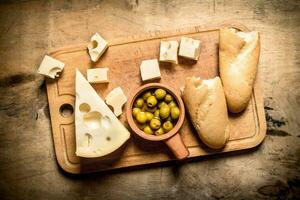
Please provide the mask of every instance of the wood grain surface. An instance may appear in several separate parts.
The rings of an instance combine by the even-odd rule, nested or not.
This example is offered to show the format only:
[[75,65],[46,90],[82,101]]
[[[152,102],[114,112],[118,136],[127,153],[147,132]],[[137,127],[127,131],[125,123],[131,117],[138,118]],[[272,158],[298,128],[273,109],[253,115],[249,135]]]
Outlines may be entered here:
[[[24,0],[16,1],[2,0],[0,4],[0,148],[0,193],[2,199],[209,199],[295,199],[300,196],[300,105],[300,51],[299,47],[300,17],[300,2],[292,0],[286,1],[237,0],[191,1],[171,0],[167,1],[117,0],[106,1],[96,0],[82,1],[78,0],[64,1],[57,0],[43,1]],[[94,32],[98,32],[109,40],[148,32],[178,29],[184,27],[219,23],[225,20],[232,20],[245,24],[252,30],[261,32],[261,55],[259,73],[263,80],[265,109],[268,128],[267,135],[263,143],[256,149],[239,153],[203,158],[182,165],[174,163],[147,168],[119,170],[108,173],[97,173],[75,177],[64,173],[57,165],[55,158],[44,78],[35,72],[45,53],[61,47],[81,43],[86,43]]]
[[[166,63],[160,63],[161,79],[156,81],[171,87],[179,94],[180,88],[184,86],[186,76],[192,76],[201,77],[205,79],[212,78],[219,75],[218,68],[219,27],[233,27],[245,31],[249,30],[244,26],[233,22],[222,25],[211,25],[206,28],[197,27],[193,27],[171,31],[151,33],[139,36],[132,36],[121,39],[114,39],[109,41],[110,47],[97,63],[92,63],[86,49],[87,44],[61,49],[50,53],[51,56],[65,63],[64,71],[58,80],[47,79],[47,92],[55,150],[57,159],[60,166],[66,171],[74,174],[83,173],[155,163],[173,160],[174,158],[167,147],[161,142],[149,142],[139,139],[133,134],[128,143],[124,146],[122,151],[97,159],[82,159],[75,155],[75,126],[74,122],[75,94],[75,72],[77,67],[85,76],[88,68],[95,68],[104,66],[109,68],[109,84],[93,84],[94,88],[100,96],[104,99],[112,89],[121,86],[126,96],[128,97],[132,96],[134,91],[143,84],[140,75],[140,71],[139,67],[142,60],[157,58],[159,54],[159,46],[161,40],[180,40],[181,36],[190,37],[201,40],[201,49],[199,61],[195,62],[185,59],[179,59],[179,64],[173,65]],[[229,119],[232,127],[227,145],[222,150],[213,150],[208,148],[199,140],[190,120],[188,114],[180,131],[182,138],[190,153],[189,158],[247,149],[258,146],[264,139],[266,132],[266,128],[265,115],[263,105],[263,99],[259,76],[255,83],[252,97],[248,106],[245,111],[239,114],[230,114]],[[125,114],[127,109],[125,107],[123,113],[119,118],[124,125],[130,130]],[[68,110],[71,115],[65,116]],[[68,105],[70,110],[63,108]]]

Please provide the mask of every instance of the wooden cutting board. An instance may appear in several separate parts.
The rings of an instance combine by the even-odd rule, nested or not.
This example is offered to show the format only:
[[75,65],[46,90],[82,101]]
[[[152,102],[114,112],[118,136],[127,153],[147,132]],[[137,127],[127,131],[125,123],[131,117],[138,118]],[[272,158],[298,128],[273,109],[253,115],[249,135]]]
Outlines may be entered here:
[[[53,138],[57,160],[59,165],[67,172],[76,174],[81,173],[86,173],[111,169],[155,163],[174,160],[173,155],[163,143],[145,141],[132,134],[131,138],[122,148],[108,156],[95,159],[88,159],[80,158],[75,155],[75,126],[74,122],[75,88],[75,69],[78,68],[85,76],[87,68],[105,67],[109,67],[109,84],[93,84],[93,87],[103,99],[114,87],[120,86],[126,95],[130,96],[132,90],[142,85],[139,68],[142,60],[158,58],[159,54],[159,45],[161,40],[180,40],[181,35],[201,40],[202,45],[199,61],[195,62],[183,59],[179,59],[179,65],[174,65],[161,63],[160,67],[162,78],[159,82],[166,84],[178,90],[183,86],[185,77],[190,76],[199,76],[205,79],[214,77],[218,75],[218,54],[219,32],[219,27],[233,27],[243,31],[249,31],[246,27],[240,24],[230,23],[211,28],[199,27],[195,27],[165,32],[159,32],[151,33],[141,36],[133,36],[129,38],[117,39],[109,41],[110,47],[97,63],[92,63],[87,52],[87,44],[61,49],[50,53],[51,56],[65,63],[65,68],[60,78],[56,80],[46,79],[52,127]],[[196,132],[193,128],[190,120],[187,115],[180,132],[184,141],[190,152],[190,158],[251,148],[256,146],[262,142],[266,133],[266,125],[263,104],[262,90],[259,84],[260,80],[257,76],[251,100],[247,108],[243,113],[237,114],[229,114],[230,119],[233,129],[230,135],[230,139],[225,148],[219,151],[209,149],[199,140]],[[125,114],[125,109],[119,118],[126,127],[130,129],[126,121]]]

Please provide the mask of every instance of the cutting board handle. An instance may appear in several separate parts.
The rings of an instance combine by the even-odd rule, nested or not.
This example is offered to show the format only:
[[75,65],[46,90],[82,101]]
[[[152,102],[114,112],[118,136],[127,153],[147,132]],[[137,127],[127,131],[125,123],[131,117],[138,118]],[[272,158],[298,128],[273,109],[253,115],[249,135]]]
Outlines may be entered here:
[[188,157],[189,156],[189,152],[187,148],[183,142],[183,141],[179,133],[176,133],[175,135],[163,141],[165,142],[165,143],[173,153],[178,160],[182,160]]

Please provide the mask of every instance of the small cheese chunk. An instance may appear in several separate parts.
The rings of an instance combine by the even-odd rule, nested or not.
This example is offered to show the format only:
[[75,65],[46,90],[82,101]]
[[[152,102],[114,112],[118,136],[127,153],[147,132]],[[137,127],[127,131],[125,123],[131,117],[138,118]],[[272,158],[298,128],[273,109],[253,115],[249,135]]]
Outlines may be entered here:
[[100,157],[107,155],[113,152],[122,146],[130,137],[130,133],[118,119],[93,88],[78,70],[76,70],[76,89],[75,112],[75,120],[76,152],[76,156],[89,158]]
[[127,98],[120,87],[116,87],[118,88],[113,89],[106,97],[105,99],[107,104],[113,107],[114,113],[117,117],[118,116],[122,114],[122,109],[123,105],[127,102]]
[[88,82],[93,83],[105,83],[109,82],[108,79],[108,70],[110,69],[106,68],[96,68],[92,69],[88,69],[87,72],[87,78]]
[[191,38],[182,37],[181,40],[179,50],[179,56],[180,56],[191,59],[196,60],[198,60],[200,52],[200,40],[196,40]]
[[51,57],[47,55],[45,55],[45,57],[43,59],[37,72],[47,77],[54,79],[57,77],[59,77],[59,73],[63,70],[65,64],[62,62]]
[[161,75],[160,73],[159,64],[157,59],[154,59],[150,60],[146,60],[142,61],[141,65],[140,66],[141,77],[143,81],[146,81],[155,79],[159,79]]
[[88,45],[88,49],[90,57],[93,62],[96,62],[105,51],[108,47],[108,42],[101,37],[98,33],[95,33],[91,38],[91,40],[89,44]]
[[177,41],[161,41],[160,46],[160,56],[159,61],[164,62],[168,62],[176,64],[178,63],[178,59],[177,57],[178,51],[178,47],[179,45]]

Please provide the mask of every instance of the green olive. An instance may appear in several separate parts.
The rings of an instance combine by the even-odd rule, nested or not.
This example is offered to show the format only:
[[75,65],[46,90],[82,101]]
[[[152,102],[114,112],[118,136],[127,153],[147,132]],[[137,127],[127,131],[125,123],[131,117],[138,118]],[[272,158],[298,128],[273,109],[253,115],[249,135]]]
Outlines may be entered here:
[[144,127],[143,131],[147,134],[153,134],[153,130],[151,129],[149,125],[148,125]]
[[158,119],[160,119],[159,112],[159,110],[156,110],[154,113],[154,117]]
[[158,103],[158,107],[160,108],[164,105],[168,105],[163,101]]
[[156,89],[154,93],[156,98],[159,100],[162,100],[166,95],[166,91],[162,89]]
[[135,107],[142,108],[144,104],[144,100],[141,98],[139,98],[135,101],[134,106]]
[[141,109],[136,107],[134,109],[133,107],[132,114],[135,118],[137,114],[137,113],[141,112]]
[[155,130],[159,129],[161,125],[161,123],[159,119],[153,118],[150,122],[150,127]]
[[148,91],[144,93],[142,97],[144,101],[145,99],[145,102],[148,98],[149,97],[151,96],[151,93],[152,92]]
[[163,128],[165,132],[169,132],[173,127],[173,126],[172,122],[168,121],[167,121],[163,123]]
[[163,119],[169,118],[168,117],[170,114],[170,110],[169,106],[165,105],[161,107],[159,113],[160,111],[160,117]]
[[148,107],[152,107],[156,106],[157,102],[157,98],[156,100],[155,96],[150,96],[149,98],[148,96],[147,103]]
[[152,107],[145,106],[145,110],[149,112],[154,113],[157,109],[157,107],[155,106],[151,108]]
[[139,112],[138,114],[137,112],[136,119],[138,122],[138,123],[143,124],[147,121],[147,117],[145,112]]
[[177,119],[179,117],[180,113],[180,111],[178,107],[174,107],[172,108],[171,109],[171,115],[172,119]]
[[164,134],[164,132],[163,128],[160,128],[153,133],[156,135],[160,135]]
[[173,101],[172,101],[167,105],[171,108],[170,109],[173,107],[177,107],[177,104]]
[[152,120],[154,116],[153,113],[149,112],[146,112],[146,116],[148,121],[151,121]]
[[166,103],[170,103],[173,99],[173,98],[170,94],[166,94],[165,99],[164,99]]

